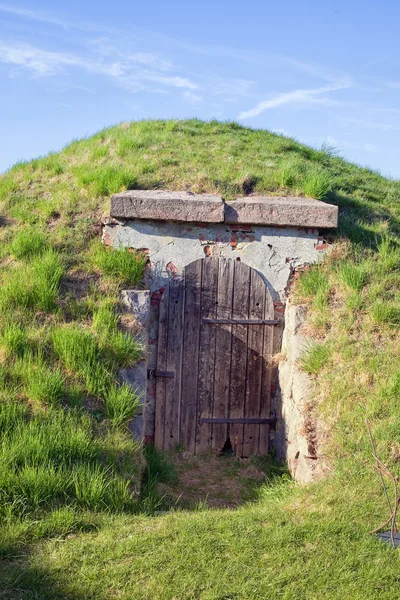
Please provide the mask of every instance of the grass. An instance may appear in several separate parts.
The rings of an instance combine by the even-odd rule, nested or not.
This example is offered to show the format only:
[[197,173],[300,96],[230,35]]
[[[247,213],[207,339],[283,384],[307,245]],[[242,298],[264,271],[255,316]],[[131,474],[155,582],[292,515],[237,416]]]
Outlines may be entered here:
[[[343,160],[333,148],[314,149],[269,132],[241,127],[235,123],[189,121],[148,121],[124,123],[67,146],[60,153],[16,165],[0,178],[0,491],[0,552],[4,558],[0,572],[0,591],[5,598],[106,598],[234,600],[276,598],[394,598],[398,593],[398,554],[367,533],[386,519],[385,503],[373,465],[364,417],[369,417],[379,456],[399,475],[400,385],[400,244],[400,183]],[[308,195],[338,204],[340,227],[324,263],[306,270],[295,284],[292,300],[308,305],[307,331],[313,342],[300,362],[316,381],[314,405],[326,424],[325,452],[332,474],[321,482],[300,489],[285,477],[272,477],[260,489],[258,498],[234,510],[181,510],[178,505],[168,511],[156,488],[160,478],[169,476],[163,457],[149,456],[142,499],[137,493],[144,458],[127,433],[126,423],[139,401],[118,379],[118,370],[141,357],[142,344],[125,333],[119,318],[118,295],[122,285],[138,286],[147,260],[140,252],[112,251],[98,244],[100,215],[108,208],[108,194],[128,188],[164,188],[221,194],[227,200],[249,193]]]
[[140,282],[143,276],[147,258],[139,253],[131,252],[128,248],[124,248],[114,251],[97,241],[92,246],[90,257],[92,264],[99,269],[102,274],[117,280],[120,284],[128,286],[135,286]]
[[13,256],[17,259],[23,259],[37,255],[41,255],[48,247],[48,242],[47,237],[44,233],[33,229],[23,229],[16,234],[11,244],[11,249]]
[[312,343],[303,353],[300,359],[300,365],[302,369],[310,374],[317,375],[321,370],[327,363],[329,358],[330,352],[330,348],[325,344],[316,343]]

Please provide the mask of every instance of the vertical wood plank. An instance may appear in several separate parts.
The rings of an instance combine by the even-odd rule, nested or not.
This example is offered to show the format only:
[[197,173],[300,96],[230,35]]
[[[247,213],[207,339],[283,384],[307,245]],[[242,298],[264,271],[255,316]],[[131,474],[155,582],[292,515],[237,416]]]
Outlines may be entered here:
[[[205,418],[211,418],[213,413],[214,385],[214,372],[216,344],[216,326],[212,324],[201,323],[200,330],[199,357],[198,391],[197,429],[196,442],[196,454],[208,452],[211,448],[212,442],[212,424],[200,424],[200,419]],[[201,319],[206,318],[216,318],[217,310],[216,300],[217,302],[218,277],[219,259],[215,257],[203,259],[202,266],[201,309]]]
[[[261,416],[261,392],[263,368],[264,356],[264,336],[268,334],[269,326],[252,326],[248,328],[248,345],[247,362],[246,383],[247,381],[244,415],[245,418],[257,418]],[[249,319],[264,319],[266,296],[266,286],[264,282],[256,271],[251,270],[250,283],[249,312]],[[243,445],[243,456],[247,457],[258,453],[259,449],[259,441],[260,431],[264,433],[266,425],[253,425],[249,424],[244,426]]]
[[[168,288],[166,288],[163,293],[160,304],[159,311],[159,326],[158,337],[157,360],[157,370],[166,370],[167,360],[168,332]],[[165,378],[156,378],[156,396],[155,419],[155,433],[154,442],[156,447],[160,449],[164,449],[164,433],[165,411]]]
[[171,279],[169,286],[168,320],[167,324],[168,330],[166,370],[174,373],[174,378],[165,378],[165,390],[164,449],[173,448],[179,443],[179,416],[180,386],[181,380],[180,373],[182,346],[183,311],[184,307],[184,283],[181,278]]
[[[213,418],[228,418],[229,395],[231,366],[231,338],[232,326],[219,324],[215,326],[216,328],[214,382],[214,391]],[[234,275],[234,260],[219,258],[217,302],[216,318],[232,318],[233,279]],[[222,450],[228,437],[228,426],[223,424],[213,425],[212,449],[218,452]]]
[[195,442],[196,426],[198,379],[198,366],[200,327],[201,303],[201,290],[202,258],[185,267],[185,291],[182,364],[181,387],[181,398],[180,439],[187,450],[193,453],[195,452]]
[[[241,324],[232,325],[231,373],[230,384],[230,395],[229,418],[244,418],[244,413],[246,390],[246,373],[248,352],[247,347],[247,341],[249,330],[249,326]],[[249,308],[249,293],[251,270],[247,265],[240,262],[234,261],[234,270],[233,304],[232,319],[247,319]],[[232,447],[236,455],[240,457],[243,456],[243,424],[232,424],[229,429],[229,433]]]
[[[259,416],[262,418],[269,418],[271,409],[271,371],[272,373],[271,360],[273,350],[274,328],[270,326],[265,326],[263,349],[263,368],[260,401],[260,412]],[[259,447],[258,452],[262,455],[268,454],[269,438],[269,425],[260,425]],[[274,307],[271,295],[267,287],[265,285],[265,304],[264,319],[274,319]]]

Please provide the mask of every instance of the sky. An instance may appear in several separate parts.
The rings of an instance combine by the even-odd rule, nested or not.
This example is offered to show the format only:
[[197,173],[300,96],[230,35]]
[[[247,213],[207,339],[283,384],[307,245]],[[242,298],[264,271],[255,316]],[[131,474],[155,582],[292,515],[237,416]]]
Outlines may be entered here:
[[378,170],[385,175],[400,179],[400,2],[396,0],[211,0],[106,0],[68,0],[5,2],[0,1],[0,173],[17,162],[58,150],[74,139],[89,135],[107,126],[123,121],[151,118],[191,118],[233,120],[250,127],[270,129],[318,148],[325,144],[335,147],[344,158]]

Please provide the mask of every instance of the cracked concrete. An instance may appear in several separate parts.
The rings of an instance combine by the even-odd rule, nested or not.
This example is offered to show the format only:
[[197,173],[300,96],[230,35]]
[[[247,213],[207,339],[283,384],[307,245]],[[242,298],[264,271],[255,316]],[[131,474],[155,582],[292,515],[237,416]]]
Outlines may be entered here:
[[[112,247],[126,247],[148,250],[150,266],[146,273],[145,287],[153,291],[166,286],[171,278],[182,273],[184,266],[195,260],[211,255],[240,260],[257,270],[263,277],[275,301],[284,300],[289,279],[294,269],[319,261],[323,253],[316,248],[318,244],[318,230],[290,227],[283,228],[258,225],[252,226],[228,225],[224,223],[188,224],[151,220],[134,219],[105,225],[104,236]],[[174,265],[173,273],[166,265]]]

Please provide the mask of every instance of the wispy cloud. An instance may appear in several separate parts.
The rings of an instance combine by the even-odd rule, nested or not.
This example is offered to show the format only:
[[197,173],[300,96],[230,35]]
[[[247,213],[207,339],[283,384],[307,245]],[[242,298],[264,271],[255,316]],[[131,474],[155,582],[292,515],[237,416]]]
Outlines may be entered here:
[[239,119],[246,119],[258,116],[263,112],[283,105],[314,104],[316,103],[328,105],[332,105],[336,102],[322,94],[324,94],[342,89],[349,88],[351,84],[350,80],[346,79],[333,85],[330,85],[317,88],[307,89],[300,89],[285,93],[277,94],[273,96],[268,100],[262,101],[253,108],[239,114]]
[[[0,44],[0,62],[10,64],[30,70],[36,76],[52,76],[67,66],[81,69],[88,72],[107,76],[115,79],[119,84],[132,91],[137,91],[152,83],[159,84],[169,87],[184,88],[193,90],[199,87],[196,83],[186,78],[176,75],[166,75],[158,70],[142,69],[143,64],[150,64],[149,56],[140,55],[129,55],[128,60],[111,62],[97,60],[82,56],[66,53],[45,51],[26,44],[14,45]],[[153,62],[156,63],[156,58],[152,56]]]
[[0,44],[0,62],[11,64],[25,68],[31,71],[38,76],[48,76],[53,75],[66,66],[80,67],[88,71],[101,73],[116,77],[121,76],[125,70],[119,62],[104,64],[75,55],[66,53],[46,51],[34,47],[29,44]]
[[0,11],[1,13],[27,20],[45,23],[56,26],[68,31],[74,29],[78,31],[105,33],[109,34],[112,28],[110,26],[106,28],[95,23],[79,20],[81,21],[73,21],[49,14],[27,8],[13,6],[4,3],[0,3]]
[[20,17],[31,20],[44,22],[55,25],[60,26],[66,29],[70,28],[70,23],[65,22],[61,19],[53,17],[34,11],[28,9],[20,8],[15,7],[0,3],[0,12]]
[[389,81],[387,85],[388,85],[388,87],[396,89],[400,89],[400,81]]

